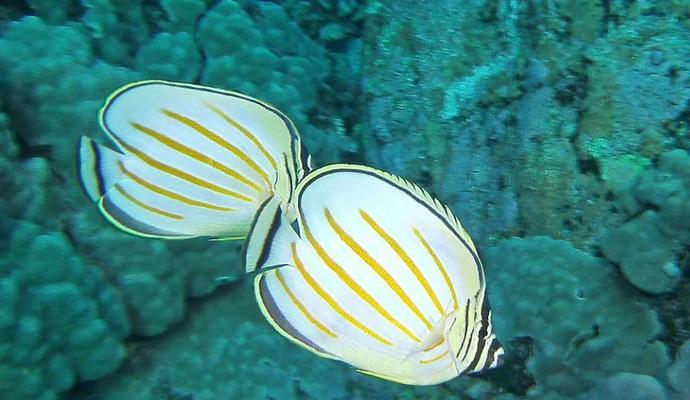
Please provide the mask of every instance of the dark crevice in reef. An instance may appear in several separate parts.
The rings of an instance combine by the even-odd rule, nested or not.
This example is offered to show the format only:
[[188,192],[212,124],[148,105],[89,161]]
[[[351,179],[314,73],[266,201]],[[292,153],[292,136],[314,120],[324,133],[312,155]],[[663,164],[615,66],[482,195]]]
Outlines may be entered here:
[[205,51],[204,52],[204,47],[197,35],[200,23],[203,18],[205,18],[208,13],[216,7],[220,0],[216,0],[207,5],[206,9],[198,16],[195,22],[194,27],[191,33],[193,40],[200,56],[200,66],[198,74],[193,80],[194,83],[200,84],[208,63],[208,58]]
[[23,15],[30,15],[34,14],[25,1],[19,0],[4,0],[0,6],[0,27],[5,23],[16,20],[20,19]]
[[602,4],[604,11],[604,17],[603,15],[604,23],[604,30],[603,35],[606,35],[608,32],[608,27],[610,23],[617,25],[619,24],[619,16],[612,14],[612,9],[611,0],[602,0]]
[[600,328],[598,324],[594,324],[589,331],[582,332],[577,335],[573,338],[569,344],[569,348],[567,353],[563,359],[569,359],[575,355],[580,347],[590,340],[595,338],[600,335]]
[[598,161],[592,158],[579,158],[578,156],[577,161],[578,168],[581,174],[586,175],[592,175],[598,178],[601,176],[601,172],[600,167]]
[[652,307],[658,314],[658,319],[663,328],[658,338],[668,346],[671,354],[675,354],[680,347],[685,341],[690,340],[690,312],[687,305],[690,304],[690,271],[687,270],[690,263],[690,251],[685,251],[680,256],[678,262],[679,266],[686,271],[684,278],[677,288],[671,293],[652,297],[649,300]]
[[[12,116],[9,120],[9,126],[12,138],[17,146],[17,159],[21,161],[37,157],[50,159],[52,154],[52,148],[50,145],[36,144],[32,144],[28,138],[32,136],[31,129],[31,121],[27,121],[22,115],[22,110],[16,110],[9,104],[5,104],[5,109],[1,110]],[[5,91],[7,100],[13,96],[6,87],[1,87],[0,90]],[[36,109],[25,102],[24,105],[27,109]]]
[[530,337],[520,337],[512,340],[505,345],[506,349],[504,357],[504,364],[499,368],[483,371],[481,376],[503,391],[515,394],[519,396],[524,396],[530,388],[536,384],[535,380],[527,368],[526,363],[529,358],[534,353],[534,340]]

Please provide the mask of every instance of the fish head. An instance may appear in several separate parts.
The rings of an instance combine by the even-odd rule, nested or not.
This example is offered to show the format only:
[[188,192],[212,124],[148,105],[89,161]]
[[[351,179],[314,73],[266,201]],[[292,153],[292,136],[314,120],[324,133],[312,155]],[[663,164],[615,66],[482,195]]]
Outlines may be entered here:
[[454,364],[459,374],[465,374],[474,373],[497,367],[503,364],[504,350],[493,331],[491,320],[491,311],[488,305],[488,299],[479,297],[481,304],[477,304],[477,299],[468,299],[464,306],[450,313],[446,318],[444,335],[450,351],[454,357]]

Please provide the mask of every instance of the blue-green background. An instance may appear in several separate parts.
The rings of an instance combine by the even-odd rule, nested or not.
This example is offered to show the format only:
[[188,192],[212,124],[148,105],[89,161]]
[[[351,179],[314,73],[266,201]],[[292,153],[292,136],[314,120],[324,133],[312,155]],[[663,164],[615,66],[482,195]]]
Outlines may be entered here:
[[[690,141],[690,1],[581,0],[379,0],[257,1],[239,0],[5,0],[0,7],[0,400],[220,399],[649,399],[690,400]],[[366,377],[340,363],[318,358],[278,336],[260,316],[247,278],[243,278],[238,243],[198,241],[172,242],[138,239],[119,232],[101,218],[79,188],[75,170],[77,141],[81,134],[105,140],[97,125],[97,110],[110,92],[129,81],[153,78],[192,82],[240,91],[275,104],[293,119],[318,165],[339,161],[367,163],[419,182],[452,207],[477,242],[484,257],[497,334],[506,347],[507,363],[500,369],[431,387],[408,387]]]

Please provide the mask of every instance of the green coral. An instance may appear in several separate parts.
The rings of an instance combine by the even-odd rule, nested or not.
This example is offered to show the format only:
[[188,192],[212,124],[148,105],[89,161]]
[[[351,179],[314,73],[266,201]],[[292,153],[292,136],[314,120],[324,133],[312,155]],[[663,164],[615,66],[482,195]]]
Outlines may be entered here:
[[690,396],[690,386],[688,386],[688,382],[690,382],[690,341],[686,341],[678,351],[675,361],[671,367],[669,368],[667,377],[669,384],[673,391],[673,399],[681,400]]
[[126,64],[130,62],[137,48],[145,42],[150,35],[150,29],[144,14],[143,2],[136,0],[81,0],[82,5],[87,9],[81,19],[84,25],[90,28],[90,34],[93,39],[95,50],[99,57],[108,63],[119,64]]
[[528,393],[528,398],[571,398],[590,389],[600,380],[613,375],[622,369],[634,373],[662,377],[669,362],[665,344],[655,340],[661,328],[654,312],[642,302],[642,298],[620,281],[614,268],[604,261],[574,248],[567,242],[544,237],[533,237],[525,239],[512,239],[503,241],[486,252],[486,272],[496,334],[502,342],[509,345],[507,353],[511,352],[510,341],[522,337],[530,337],[533,341],[533,351],[526,365],[537,383]]
[[621,372],[608,379],[603,380],[593,389],[589,392],[578,397],[577,400],[599,399],[622,400],[667,400],[667,396],[664,388],[659,381],[652,377],[647,375],[634,374],[625,372]]
[[620,193],[618,200],[619,206],[631,219],[620,226],[608,230],[600,239],[600,246],[605,256],[612,261],[619,264],[624,275],[631,283],[642,290],[656,294],[672,291],[682,277],[681,262],[687,252],[686,248],[690,243],[689,225],[690,211],[690,156],[685,150],[678,149],[663,153],[655,167],[650,167],[641,172],[628,190]]
[[37,17],[30,16],[10,24],[8,31],[0,40],[0,68],[6,72],[0,79],[6,91],[7,108],[12,111],[18,134],[27,145],[39,151],[46,146],[51,157],[60,167],[61,173],[72,182],[76,143],[80,135],[98,132],[96,116],[104,97],[120,85],[138,79],[140,75],[132,71],[107,64],[96,60],[88,38],[83,31],[71,26],[50,26]]
[[160,5],[165,11],[170,21],[169,28],[172,31],[182,31],[193,32],[194,30],[198,19],[206,10],[206,2],[203,0],[161,0]]
[[315,105],[319,85],[330,72],[330,66],[322,48],[302,32],[296,24],[290,20],[281,7],[273,3],[263,2],[256,5],[256,16],[252,19],[236,1],[226,0],[220,2],[206,13],[200,21],[197,36],[207,61],[201,80],[205,84],[236,90],[264,99],[275,105],[293,119],[298,127],[306,125],[307,119],[306,113]]
[[626,223],[622,226],[607,232],[600,240],[600,246],[606,258],[620,265],[621,271],[626,278],[636,287],[649,293],[658,294],[671,291],[680,282],[681,274],[675,254],[678,250],[677,242],[665,235],[661,230],[661,221],[656,213],[648,210],[633,220]]
[[[214,296],[192,306],[190,316],[178,329],[155,341],[147,343],[146,350],[133,359],[121,373],[102,381],[78,394],[74,399],[89,399],[95,396],[103,396],[112,400],[138,399],[147,400],[191,398],[202,400],[227,399],[323,399],[342,400],[354,398],[350,395],[347,382],[354,382],[358,380],[373,381],[375,378],[364,378],[341,363],[321,359],[298,347],[274,332],[268,324],[254,318],[259,318],[249,286],[231,293],[226,292],[221,296]],[[365,392],[361,398],[380,398],[374,394]],[[269,376],[271,383],[261,382]]]
[[238,279],[241,273],[241,265],[239,244],[230,242],[215,243],[202,239],[179,243],[173,243],[157,240],[144,240],[127,235],[114,229],[106,222],[99,219],[94,221],[96,210],[89,209],[74,216],[69,229],[80,249],[85,252],[112,277],[114,285],[120,289],[132,320],[132,330],[136,335],[149,336],[160,334],[182,319],[186,311],[185,298],[202,296],[212,291],[218,285],[217,278],[224,277],[228,280]]
[[135,62],[136,68],[144,77],[185,82],[195,82],[199,75],[201,70],[201,55],[197,49],[192,35],[187,32],[169,33],[163,32],[158,34],[140,47],[137,53]]
[[3,256],[6,260],[0,268],[0,385],[3,389],[3,394],[13,399],[56,399],[58,393],[67,390],[77,381],[98,379],[116,370],[126,355],[122,341],[129,333],[130,328],[123,302],[118,293],[107,282],[99,269],[82,261],[64,235],[55,232],[45,233],[35,225],[20,223],[14,229],[11,241]]

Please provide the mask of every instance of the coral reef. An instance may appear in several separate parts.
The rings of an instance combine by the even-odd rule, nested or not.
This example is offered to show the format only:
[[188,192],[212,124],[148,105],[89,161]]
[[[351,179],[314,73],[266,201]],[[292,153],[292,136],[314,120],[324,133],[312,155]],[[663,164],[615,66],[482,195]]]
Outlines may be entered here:
[[[75,215],[69,227],[70,233],[81,250],[111,276],[113,283],[122,291],[132,319],[133,331],[136,335],[150,336],[162,333],[174,323],[182,319],[185,311],[185,298],[202,296],[212,291],[218,284],[217,278],[237,279],[241,272],[242,261],[239,256],[239,244],[230,242],[213,243],[203,239],[177,243],[160,241],[149,241],[131,237],[113,229],[107,229],[108,225],[100,221],[93,223],[95,210],[89,209]],[[126,253],[120,251],[126,248]]]
[[28,16],[11,24],[0,40],[0,67],[4,72],[1,80],[7,109],[12,113],[15,131],[21,141],[34,152],[49,155],[65,179],[75,182],[73,171],[74,161],[74,148],[79,136],[85,133],[98,131],[96,116],[104,97],[117,87],[130,81],[141,78],[139,74],[130,70],[104,63],[96,58],[88,36],[80,29],[70,26],[55,26],[47,24],[37,17]]
[[0,275],[0,383],[4,397],[16,399],[56,399],[58,393],[70,388],[76,381],[98,379],[116,370],[126,355],[123,339],[130,333],[130,327],[123,302],[118,292],[107,282],[99,269],[83,262],[65,236],[58,233],[45,233],[37,226],[24,222],[14,225],[10,242],[4,245]]
[[683,276],[678,260],[683,259],[687,253],[690,240],[688,221],[690,214],[690,154],[680,148],[661,154],[656,166],[648,168],[642,172],[630,188],[618,197],[619,208],[631,219],[621,226],[610,230],[600,240],[601,249],[607,258],[619,264],[624,275],[631,283],[642,290],[656,294],[671,291]]
[[315,105],[317,91],[320,83],[329,73],[330,66],[322,48],[301,32],[298,26],[290,20],[281,7],[273,3],[263,2],[256,4],[255,17],[251,18],[238,2],[227,0],[219,3],[205,14],[200,21],[197,36],[206,59],[206,63],[201,80],[204,84],[234,89],[269,101],[290,116],[299,128],[307,124],[306,112]]
[[688,398],[690,395],[690,386],[688,386],[688,382],[690,382],[690,341],[686,341],[679,350],[675,361],[668,371],[667,379],[673,391],[673,397],[679,399]]
[[526,363],[537,384],[527,392],[530,398],[572,397],[583,393],[603,379],[610,377],[622,369],[628,372],[662,378],[669,363],[665,344],[655,340],[661,328],[654,311],[621,282],[612,265],[574,248],[567,242],[544,237],[533,237],[525,239],[516,238],[501,242],[487,251],[486,258],[488,288],[495,320],[494,324],[497,335],[505,342],[528,336],[533,342],[532,353]]
[[137,70],[141,72],[144,77],[185,82],[196,81],[201,69],[201,56],[195,45],[194,38],[187,32],[170,33],[166,32],[161,32],[140,47],[137,52],[135,65]]
[[295,346],[272,330],[266,322],[253,320],[257,313],[249,284],[231,293],[225,291],[192,305],[189,318],[181,328],[151,343],[136,344],[140,349],[126,364],[122,372],[111,378],[107,378],[72,397],[76,399],[89,399],[95,394],[113,400],[138,398],[143,400],[191,398],[201,400],[226,399],[331,399],[382,398],[375,395],[382,385],[372,382],[367,387],[359,381],[373,381],[376,379],[362,376],[341,363],[321,359]]
[[[515,53],[508,40],[515,30],[510,5],[504,4],[494,9],[494,4],[480,2],[469,4],[451,2],[439,8],[434,2],[389,1],[383,3],[379,14],[369,19],[366,24],[365,62],[363,69],[365,95],[369,104],[360,139],[368,163],[425,184],[459,214],[467,229],[483,244],[490,233],[513,228],[517,218],[517,200],[513,191],[514,183],[506,168],[514,158],[506,151],[492,149],[491,143],[500,143],[515,148],[520,143],[512,130],[503,130],[511,116],[499,105],[491,106],[493,98],[507,104],[520,93],[513,76],[521,71],[520,64],[510,57]],[[479,20],[490,17],[503,21],[478,29]],[[433,24],[419,24],[415,21],[434,21]],[[492,41],[493,46],[477,46]]]
[[[474,399],[657,398],[686,399],[689,361],[690,153],[690,3],[686,1],[526,1],[508,0],[448,1],[376,0],[262,1],[237,0],[15,0],[0,4],[0,183],[3,187],[0,254],[0,393],[13,399],[223,398]],[[506,366],[477,377],[462,377],[437,387],[405,387],[362,376],[337,363],[318,359],[274,334],[259,317],[247,285],[230,284],[242,277],[241,243],[205,241],[165,242],[134,238],[110,227],[79,190],[75,167],[77,140],[85,134],[105,142],[96,117],[105,97],[118,86],[139,79],[166,79],[212,85],[253,95],[274,104],[295,122],[316,164],[346,161],[364,163],[400,174],[427,187],[456,212],[486,257],[487,279],[498,337],[508,348]]]
[[600,382],[596,387],[589,392],[578,397],[578,400],[592,399],[631,400],[666,400],[667,398],[664,388],[655,378],[647,375],[641,375],[622,372],[612,377]]

